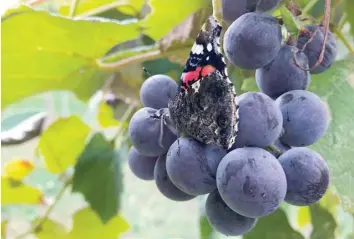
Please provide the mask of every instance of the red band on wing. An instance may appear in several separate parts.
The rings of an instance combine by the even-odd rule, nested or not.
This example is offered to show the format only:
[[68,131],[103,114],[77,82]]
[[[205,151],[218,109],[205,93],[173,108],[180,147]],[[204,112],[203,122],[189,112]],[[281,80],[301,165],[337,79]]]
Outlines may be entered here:
[[200,74],[203,77],[205,77],[209,75],[217,69],[211,65],[207,65],[203,67],[197,67],[195,71],[191,71],[186,73],[185,74],[183,78],[183,83],[188,87],[190,86],[190,82],[195,81],[196,81],[200,78]]

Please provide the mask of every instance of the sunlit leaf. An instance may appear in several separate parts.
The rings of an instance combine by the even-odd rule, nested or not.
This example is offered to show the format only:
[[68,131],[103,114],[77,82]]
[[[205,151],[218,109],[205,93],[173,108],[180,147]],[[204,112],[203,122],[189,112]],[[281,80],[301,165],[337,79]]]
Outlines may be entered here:
[[3,176],[8,178],[11,179],[19,181],[21,180],[33,171],[34,167],[33,163],[31,161],[24,159],[12,159],[11,161],[7,162],[4,166],[4,171]]
[[300,24],[290,11],[284,6],[283,6],[280,8],[282,19],[286,28],[291,35],[297,36],[300,28],[301,28],[301,26]]
[[37,204],[41,203],[42,199],[42,192],[38,189],[30,185],[25,184],[21,182],[10,179],[5,177],[1,177],[1,201],[2,205],[26,204]]
[[[156,40],[166,35],[171,29],[173,27],[180,23],[184,20],[191,14],[197,11],[198,9],[212,5],[210,1],[200,0],[192,0],[194,1],[186,0],[171,0],[167,1],[155,0],[150,0],[149,3],[152,9],[152,13],[145,19],[143,20],[142,24],[145,29],[145,33],[151,37]],[[171,14],[170,8],[174,10],[172,11],[179,14]]]
[[304,227],[310,224],[311,224],[311,219],[310,212],[308,207],[299,207],[297,214],[297,222],[300,228]]
[[69,239],[96,239],[100,238],[105,239],[117,239],[120,235],[124,233],[129,229],[129,225],[121,215],[115,214],[109,221],[103,224],[99,217],[91,208],[87,207],[87,208],[82,209],[75,213],[73,217],[73,227],[69,235]]
[[106,103],[105,102],[101,102],[99,107],[98,110],[97,119],[101,126],[102,127],[104,128],[109,127],[116,126],[118,125],[118,121],[115,119],[114,118],[114,109]]
[[1,238],[4,239],[6,238],[7,229],[8,221],[6,220],[2,220],[1,223]]
[[40,138],[38,146],[41,154],[44,158],[47,167],[50,172],[55,173],[60,173],[65,171],[69,167],[74,165],[85,146],[86,139],[90,131],[89,126],[82,122],[81,119],[76,116],[72,116],[67,118],[60,118],[50,125],[46,131],[44,131]]
[[[47,218],[42,222],[40,227],[35,232],[36,237],[39,239],[68,239],[68,233],[64,227],[64,226],[59,223]],[[33,222],[35,225],[40,219],[38,219]]]
[[212,239],[213,233],[213,229],[210,224],[206,216],[205,215],[201,215],[199,220],[200,234],[200,239]]
[[122,190],[122,178],[120,170],[119,160],[118,156],[115,152],[112,142],[107,141],[101,133],[96,133],[91,139],[80,156],[78,161],[75,167],[75,171],[73,181],[73,191],[82,193],[91,207],[99,216],[103,222],[106,222],[116,215],[119,205],[119,195]]
[[137,23],[131,23],[123,24],[119,22],[99,19],[90,19],[73,21],[67,18],[51,15],[42,11],[35,11],[29,8],[24,13],[25,6],[17,9],[11,9],[8,17],[2,20],[2,88],[15,90],[2,91],[2,108],[18,100],[31,95],[49,90],[59,89],[64,90],[71,90],[81,98],[87,99],[98,89],[109,74],[101,69],[96,63],[96,59],[102,56],[115,44],[135,38],[139,35],[139,28]]

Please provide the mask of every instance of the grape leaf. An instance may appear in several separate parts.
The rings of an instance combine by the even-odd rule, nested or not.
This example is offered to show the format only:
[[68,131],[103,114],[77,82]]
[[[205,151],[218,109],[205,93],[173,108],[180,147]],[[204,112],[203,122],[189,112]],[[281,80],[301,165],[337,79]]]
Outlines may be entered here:
[[41,136],[39,140],[38,147],[40,152],[44,158],[47,167],[50,172],[55,173],[60,173],[65,171],[68,167],[73,166],[76,162],[78,157],[84,148],[85,146],[86,139],[90,131],[90,127],[83,123],[79,117],[75,116],[72,116],[67,118],[59,118],[46,129]]
[[[175,26],[180,23],[185,19],[191,14],[195,12],[199,9],[210,5],[210,1],[200,0],[192,0],[194,1],[186,0],[171,0],[167,1],[161,0],[150,0],[149,4],[152,9],[153,14],[151,14],[145,18],[142,22],[142,26],[146,29],[145,32],[147,34],[155,40],[157,40],[164,36]],[[173,12],[179,14],[171,14],[171,9]]]
[[309,207],[299,207],[298,209],[297,218],[297,222],[300,228],[302,228],[308,225],[309,224],[311,224],[311,218],[310,214]]
[[312,219],[313,229],[311,235],[311,239],[334,239],[336,238],[335,234],[335,230],[337,226],[336,222],[332,215],[318,204],[314,204],[310,206],[311,218]]
[[22,98],[48,90],[60,89],[74,91],[81,99],[86,99],[101,86],[103,81],[110,74],[100,68],[96,62],[96,58],[103,56],[109,50],[112,45],[135,38],[139,35],[139,28],[137,23],[123,24],[117,21],[81,20],[73,21],[69,19],[52,15],[42,11],[36,11],[22,6],[17,9],[10,9],[6,16],[2,18],[2,88],[7,89],[17,89],[2,91],[2,108]]
[[1,238],[4,239],[6,238],[8,221],[6,220],[2,220],[1,223]]
[[[68,233],[66,230],[64,226],[59,223],[47,218],[42,222],[40,227],[35,231],[35,234],[38,239],[68,239]],[[40,219],[38,219],[33,222],[35,225]]]
[[4,166],[4,170],[3,176],[7,177],[7,178],[15,180],[20,181],[25,177],[31,173],[33,171],[34,167],[33,163],[31,161],[24,159],[12,159],[11,161],[7,162]]
[[37,204],[41,203],[42,199],[42,192],[38,189],[30,185],[28,185],[18,181],[15,181],[6,177],[1,177],[1,200],[2,206],[6,205],[21,204]]
[[113,144],[105,139],[101,133],[94,134],[81,155],[75,167],[75,171],[73,179],[73,192],[78,192],[82,193],[94,211],[96,211],[101,219],[105,223],[115,216],[119,206],[119,195],[122,190],[122,178],[120,168],[118,155],[114,150]]
[[129,229],[129,225],[121,215],[115,213],[113,217],[109,221],[104,224],[97,215],[91,208],[87,207],[76,212],[73,216],[73,227],[69,234],[69,239],[96,239],[100,238],[105,239],[117,239],[119,235],[123,234],[125,232]]
[[283,22],[287,29],[287,30],[291,35],[296,36],[297,36],[301,27],[300,23],[297,20],[293,15],[286,7],[287,6],[281,6],[280,10]]
[[327,103],[330,113],[331,120],[327,133],[316,144],[311,147],[322,155],[328,164],[330,170],[331,184],[338,195],[345,209],[354,212],[354,191],[352,190],[354,186],[354,169],[352,166],[352,160],[354,153],[354,148],[352,147],[354,140],[353,122],[354,114],[354,108],[350,106],[350,102],[354,102],[354,85],[351,85],[349,81],[350,74],[352,74],[354,67],[354,61],[350,58],[345,60],[339,61],[333,64],[332,67],[322,74],[312,75],[312,79],[310,85],[309,90],[317,94]]
[[101,127],[105,128],[109,127],[116,126],[118,125],[118,121],[114,118],[114,112],[113,108],[104,102],[101,102],[98,108],[97,117],[97,119]]
[[286,215],[282,209],[278,209],[278,210],[271,214],[267,216],[260,218],[257,223],[255,227],[248,233],[243,236],[244,239],[260,239],[258,238],[267,239],[304,239],[304,237],[299,233],[292,229],[288,222]]
[[213,231],[214,231],[209,222],[206,216],[205,215],[201,215],[199,220],[200,234],[200,239],[212,239],[213,237]]

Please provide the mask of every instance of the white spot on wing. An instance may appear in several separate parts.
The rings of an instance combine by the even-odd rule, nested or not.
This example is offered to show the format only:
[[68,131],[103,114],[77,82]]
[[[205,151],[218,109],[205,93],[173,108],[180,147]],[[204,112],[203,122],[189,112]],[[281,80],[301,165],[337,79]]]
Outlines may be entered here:
[[211,57],[207,56],[206,60],[209,60],[210,58]]
[[199,92],[200,84],[200,80],[199,80],[195,82],[191,85],[193,89],[195,92]]
[[212,44],[210,43],[208,43],[207,48],[208,51],[211,52],[213,47],[212,48]]
[[203,54],[203,49],[204,49],[203,45],[198,44],[194,43],[191,50],[192,53],[195,54],[200,55],[198,54]]

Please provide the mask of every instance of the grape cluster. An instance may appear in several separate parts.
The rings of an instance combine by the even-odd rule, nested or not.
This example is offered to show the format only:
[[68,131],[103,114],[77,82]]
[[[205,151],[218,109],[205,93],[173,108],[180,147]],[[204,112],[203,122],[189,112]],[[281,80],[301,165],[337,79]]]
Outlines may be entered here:
[[[135,113],[129,124],[129,133],[133,146],[129,154],[129,166],[136,176],[144,180],[154,180],[158,189],[166,198],[176,201],[188,201],[198,196],[208,194],[205,206],[208,220],[217,231],[229,236],[243,235],[251,230],[256,224],[258,219],[276,211],[283,202],[298,206],[307,206],[319,201],[325,193],[329,185],[329,170],[326,162],[320,154],[307,147],[315,143],[326,133],[329,123],[329,112],[319,96],[307,90],[312,74],[317,74],[329,68],[336,56],[336,47],[333,35],[329,35],[323,62],[316,69],[308,70],[315,65],[320,54],[323,37],[323,29],[318,26],[306,26],[301,32],[296,44],[282,43],[281,29],[277,19],[262,11],[263,5],[249,9],[238,16],[224,11],[226,19],[235,19],[226,32],[223,40],[225,53],[231,64],[243,69],[253,69],[260,92],[247,92],[236,97],[239,108],[238,134],[234,145],[227,151],[214,145],[206,145],[187,135],[180,135],[169,118],[168,101],[177,93],[178,87],[174,80],[165,75],[155,75],[146,80],[141,88],[140,95],[144,107]],[[223,5],[237,8],[237,4],[253,1],[241,0],[233,1],[223,0]],[[257,1],[271,4],[263,9],[268,11],[280,1]]]

